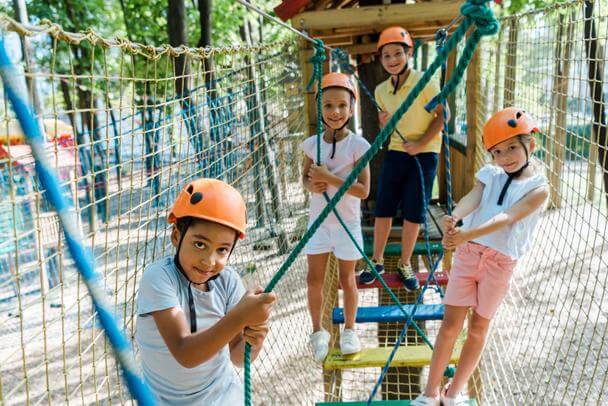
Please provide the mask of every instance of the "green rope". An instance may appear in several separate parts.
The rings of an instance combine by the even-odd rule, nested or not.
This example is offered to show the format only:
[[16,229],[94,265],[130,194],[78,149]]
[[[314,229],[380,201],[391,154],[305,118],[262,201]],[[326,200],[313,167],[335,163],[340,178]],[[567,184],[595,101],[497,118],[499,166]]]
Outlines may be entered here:
[[[369,149],[362,157],[328,204],[321,212],[271,280],[265,289],[266,294],[271,292],[294,262],[306,244],[358,177],[361,172],[381,148],[383,144],[394,130],[399,121],[428,83],[437,69],[447,60],[448,55],[461,40],[472,25],[477,27],[468,40],[453,75],[438,96],[432,99],[437,102],[448,97],[461,81],[465,71],[473,56],[476,48],[482,37],[495,34],[499,28],[499,24],[487,4],[488,0],[468,0],[461,8],[461,13],[465,16],[464,20],[437,55],[429,67],[410,92],[404,101],[389,120],[386,126],[382,129]],[[251,406],[251,399],[250,356],[251,347],[247,344],[245,348],[245,406]]]

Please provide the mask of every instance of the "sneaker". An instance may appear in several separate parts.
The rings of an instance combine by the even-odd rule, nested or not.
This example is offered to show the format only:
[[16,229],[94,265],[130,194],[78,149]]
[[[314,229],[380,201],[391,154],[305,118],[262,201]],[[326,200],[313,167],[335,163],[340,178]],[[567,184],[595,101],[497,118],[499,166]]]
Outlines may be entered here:
[[438,398],[434,398],[426,396],[422,394],[417,397],[417,398],[410,402],[410,406],[440,406],[440,399]]
[[[366,269],[366,270],[362,271],[359,276],[359,281],[361,284],[370,285],[374,283],[376,279],[375,275],[372,271]],[[371,260],[374,265],[377,273],[381,275],[385,273],[385,269],[382,261]]]
[[331,336],[329,332],[323,329],[318,331],[311,334],[310,339],[310,343],[312,347],[314,360],[317,362],[322,362],[328,354],[329,348],[329,344]]
[[343,355],[348,355],[358,353],[361,349],[361,345],[359,341],[358,337],[354,330],[350,329],[344,329],[341,336],[340,341],[340,345],[341,351]]
[[397,268],[398,274],[404,285],[405,289],[411,292],[418,290],[420,286],[417,278],[415,274],[412,269],[411,265],[407,265],[399,264]]
[[440,401],[442,406],[469,406],[469,400],[467,396],[462,392],[458,393],[455,397],[448,397],[446,396],[449,386],[449,384],[444,387],[444,388],[440,397]]

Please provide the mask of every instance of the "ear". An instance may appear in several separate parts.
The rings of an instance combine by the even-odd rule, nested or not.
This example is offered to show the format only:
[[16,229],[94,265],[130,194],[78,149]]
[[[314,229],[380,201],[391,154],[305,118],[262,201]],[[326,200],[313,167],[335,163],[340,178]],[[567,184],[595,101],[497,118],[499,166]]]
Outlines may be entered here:
[[530,155],[534,152],[535,148],[535,140],[533,137],[530,142],[530,149],[529,153]]
[[171,241],[174,247],[177,248],[177,246],[178,246],[181,234],[176,225],[174,223],[173,225],[173,229],[171,233]]

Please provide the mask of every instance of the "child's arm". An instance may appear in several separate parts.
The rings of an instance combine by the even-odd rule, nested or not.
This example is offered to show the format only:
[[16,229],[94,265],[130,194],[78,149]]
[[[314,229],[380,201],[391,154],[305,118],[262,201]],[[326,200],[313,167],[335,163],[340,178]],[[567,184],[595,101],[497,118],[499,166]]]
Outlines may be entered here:
[[179,307],[173,307],[151,313],[154,319],[158,329],[172,355],[183,366],[187,368],[193,368],[209,360],[217,354],[224,346],[232,341],[236,335],[240,334],[247,325],[254,325],[266,323],[272,306],[277,297],[272,293],[256,294],[252,292],[247,292],[236,306],[215,324],[208,329],[192,333],[184,311]]
[[454,209],[451,216],[447,215],[443,217],[443,226],[444,232],[449,232],[455,227],[457,222],[471,213],[479,206],[482,198],[485,184],[477,180],[473,188],[469,193],[462,197]]
[[262,324],[253,326],[249,326],[244,329],[243,333],[236,335],[230,343],[230,357],[233,364],[239,367],[242,367],[244,363],[244,354],[245,344],[248,343],[251,345],[251,357],[252,361],[256,359],[263,345],[266,336],[269,330],[268,324],[264,323]]
[[311,166],[313,166],[313,161],[309,157],[305,155],[304,158],[302,173],[302,182],[306,190],[312,193],[322,193],[326,191],[327,187],[327,182],[313,181],[310,179],[309,174]]
[[[340,188],[345,180],[331,173],[325,165],[319,166],[315,165],[311,165],[308,174],[310,179],[314,182],[324,182],[337,188]],[[357,178],[357,182],[353,183],[347,191],[347,193],[360,199],[365,199],[368,197],[370,189],[370,172],[369,165],[366,165]],[[359,160],[355,163],[358,164]]]
[[415,141],[411,141],[404,143],[404,150],[411,155],[415,155],[419,153],[443,128],[444,124],[444,111],[445,107],[441,104],[438,104],[434,111],[435,116],[421,138]]
[[549,191],[547,187],[540,187],[533,190],[512,207],[504,212],[500,213],[480,226],[476,228],[464,231],[460,228],[453,229],[444,239],[444,247],[447,249],[453,249],[463,243],[497,231],[502,228],[513,224],[528,216],[543,205],[549,195]]

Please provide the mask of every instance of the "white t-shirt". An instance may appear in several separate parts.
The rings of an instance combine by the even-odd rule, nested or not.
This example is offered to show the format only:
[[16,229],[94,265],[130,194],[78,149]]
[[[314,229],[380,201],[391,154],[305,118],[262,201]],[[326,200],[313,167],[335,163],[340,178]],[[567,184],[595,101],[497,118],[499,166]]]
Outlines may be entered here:
[[[365,153],[370,148],[370,144],[361,136],[350,131],[349,134],[344,138],[336,143],[334,158],[330,158],[332,153],[332,143],[324,141],[321,137],[321,163],[326,165],[329,171],[340,178],[345,179],[355,167],[356,163]],[[346,193],[335,207],[342,218],[347,224],[360,223],[361,214],[360,203],[360,199]],[[325,207],[327,203],[323,195],[318,193],[312,193],[311,198],[309,216],[309,224],[314,221]],[[301,143],[301,148],[308,157],[316,164],[317,160],[317,135],[308,138]],[[328,217],[325,219],[324,224],[340,224],[333,213],[330,213]],[[328,184],[327,193],[330,198],[334,196],[338,189]]]
[[[484,186],[483,194],[479,207],[469,215],[463,219],[463,226],[464,230],[475,228],[483,224],[498,214],[507,210],[513,206],[532,190],[547,184],[547,180],[543,174],[538,173],[528,178],[522,179],[513,179],[507,191],[502,205],[497,205],[501,190],[509,177],[502,168],[489,164],[477,171],[476,177]],[[540,218],[543,208],[541,207],[526,217],[515,223],[492,233],[478,238],[473,241],[496,250],[515,259],[522,257],[531,247],[534,236],[534,230]]]
[[[177,306],[181,307],[189,321],[188,290],[188,282],[175,266],[172,257],[166,257],[146,267],[141,280],[137,299],[137,313],[138,317],[135,338],[140,350],[140,355],[144,379],[148,383],[156,397],[159,405],[230,405],[243,403],[243,388],[230,359],[228,344],[212,359],[194,368],[186,368],[180,365],[170,352],[159,332],[153,317],[149,313]],[[208,291],[204,292],[193,287],[192,289],[197,318],[197,327],[199,331],[210,327],[221,319],[231,309],[236,305],[245,293],[245,289],[238,274],[230,268],[225,268],[216,279],[208,283]]]

